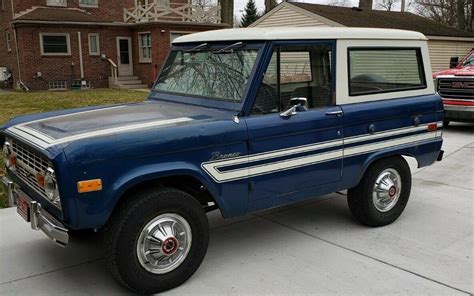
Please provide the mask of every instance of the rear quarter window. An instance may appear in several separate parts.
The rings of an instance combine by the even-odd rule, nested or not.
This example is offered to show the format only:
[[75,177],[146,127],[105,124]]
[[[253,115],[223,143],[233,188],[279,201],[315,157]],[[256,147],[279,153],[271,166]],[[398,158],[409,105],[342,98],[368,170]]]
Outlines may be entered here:
[[349,95],[352,96],[383,93],[427,88],[421,52],[420,48],[348,48]]

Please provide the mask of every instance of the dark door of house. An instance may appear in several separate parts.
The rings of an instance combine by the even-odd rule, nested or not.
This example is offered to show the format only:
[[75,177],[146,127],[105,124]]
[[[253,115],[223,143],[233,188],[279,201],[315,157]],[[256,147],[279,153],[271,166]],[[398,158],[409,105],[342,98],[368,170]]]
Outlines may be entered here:
[[117,37],[117,61],[119,76],[129,76],[133,75],[132,49],[131,46],[131,37]]

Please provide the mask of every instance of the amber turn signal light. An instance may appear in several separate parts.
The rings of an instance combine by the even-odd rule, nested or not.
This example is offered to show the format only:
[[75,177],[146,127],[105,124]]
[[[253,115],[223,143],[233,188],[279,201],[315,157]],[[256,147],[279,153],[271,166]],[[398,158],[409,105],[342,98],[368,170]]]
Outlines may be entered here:
[[102,190],[102,180],[100,179],[95,179],[91,180],[79,181],[77,184],[77,188],[79,193],[83,193],[90,192],[98,191]]

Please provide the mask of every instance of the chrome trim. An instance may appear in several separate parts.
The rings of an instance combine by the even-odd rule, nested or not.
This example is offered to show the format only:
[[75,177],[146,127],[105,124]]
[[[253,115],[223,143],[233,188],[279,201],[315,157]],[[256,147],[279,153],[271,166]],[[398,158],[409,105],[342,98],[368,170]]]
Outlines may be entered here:
[[31,228],[34,230],[40,230],[50,239],[58,246],[64,247],[68,244],[69,240],[68,229],[60,222],[56,219],[44,209],[42,207],[40,203],[31,199],[31,198],[19,189],[13,191],[15,194],[15,191],[21,192],[22,197],[26,199],[29,205],[30,210]]
[[180,266],[185,260],[191,248],[192,242],[192,231],[190,226],[186,219],[180,215],[175,213],[165,213],[159,215],[148,222],[142,230],[136,244],[136,252],[139,262],[146,271],[156,274],[163,274],[171,272]]
[[333,115],[340,117],[343,115],[343,111],[339,110],[337,111],[330,111],[325,113],[325,115],[330,116],[335,116]]
[[373,203],[377,211],[385,213],[389,211],[394,208],[398,201],[400,197],[402,188],[402,182],[401,177],[398,171],[392,168],[387,168],[379,174],[377,178],[373,187],[373,191],[372,196]]
[[1,182],[4,184],[7,189],[8,206],[11,207],[15,206],[16,204],[16,200],[14,197],[13,191],[15,186],[14,183],[5,176],[2,176],[1,178]]

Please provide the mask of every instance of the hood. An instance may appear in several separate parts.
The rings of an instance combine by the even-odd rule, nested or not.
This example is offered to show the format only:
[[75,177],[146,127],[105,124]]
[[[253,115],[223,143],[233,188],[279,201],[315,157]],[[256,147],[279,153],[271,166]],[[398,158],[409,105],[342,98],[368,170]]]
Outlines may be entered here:
[[437,78],[439,76],[449,75],[452,76],[474,76],[474,66],[467,66],[469,67],[458,68],[454,68],[442,71],[437,72],[433,74],[433,78]]
[[210,121],[230,117],[229,112],[177,103],[153,100],[149,100],[142,103],[111,106],[59,115],[21,123],[7,128],[6,133],[20,138],[40,148],[44,149],[61,144],[66,144],[79,140],[103,136],[117,135],[150,129],[156,130],[174,126],[190,124],[206,120]]

